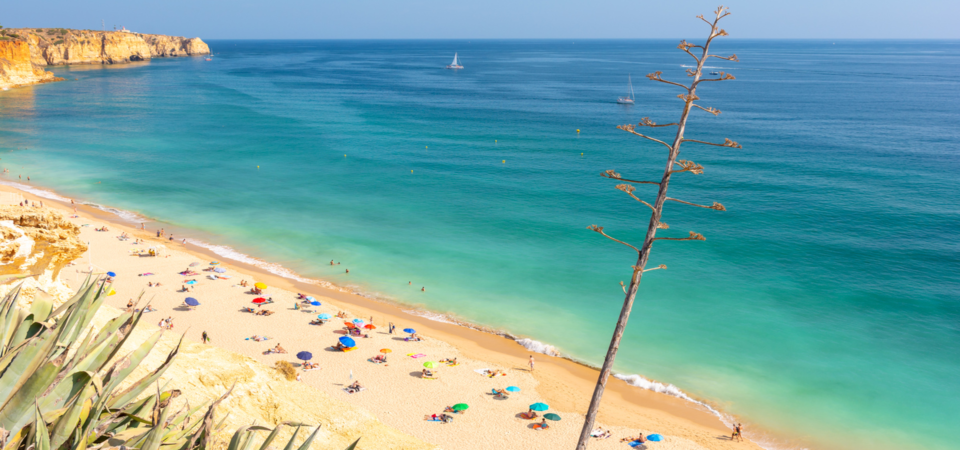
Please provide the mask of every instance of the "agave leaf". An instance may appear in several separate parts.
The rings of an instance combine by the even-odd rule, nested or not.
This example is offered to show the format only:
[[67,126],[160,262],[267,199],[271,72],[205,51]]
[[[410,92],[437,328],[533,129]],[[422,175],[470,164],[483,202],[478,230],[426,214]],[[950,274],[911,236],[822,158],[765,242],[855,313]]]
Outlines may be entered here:
[[30,341],[24,341],[19,345],[13,348],[8,350],[0,359],[0,373],[3,373],[9,365],[13,360],[19,353]]
[[246,427],[242,427],[235,431],[231,438],[231,440],[228,445],[227,450],[239,450],[241,444],[246,433]]
[[116,407],[119,405],[124,405],[139,396],[143,391],[160,378],[165,371],[169,368],[178,352],[182,343],[183,338],[182,336],[176,347],[169,353],[167,358],[163,364],[158,368],[145,376],[111,399],[107,404],[109,407]]
[[102,283],[93,285],[97,287],[93,291],[93,299],[86,310],[82,320],[79,325],[81,329],[85,329],[92,320],[102,304],[106,299],[107,295],[106,294],[111,288],[112,284]]
[[280,431],[282,427],[287,426],[301,426],[302,424],[289,421],[285,421],[277,425],[267,437],[261,445],[259,450],[267,450],[269,446],[276,437]]
[[52,448],[57,449],[72,436],[80,423],[80,419],[85,403],[88,403],[88,399],[94,395],[94,387],[88,384],[79,395],[73,397],[66,411],[53,425],[50,435],[50,444]]
[[79,335],[86,327],[88,323],[83,323],[88,311],[94,299],[96,284],[90,282],[89,275],[83,286],[79,289],[77,294],[69,301],[53,312],[52,315],[57,316],[63,310],[68,312],[61,326],[65,330],[64,335],[67,342],[74,342]]
[[58,374],[59,368],[56,364],[49,362],[42,366],[30,377],[26,381],[21,388],[14,392],[0,411],[0,426],[12,433],[16,433],[30,421],[30,407],[34,405],[34,400],[54,381]]
[[93,377],[93,373],[84,371],[71,374],[63,379],[51,390],[38,400],[38,404],[42,409],[53,410],[63,408],[68,402],[89,385]]
[[299,450],[308,450],[313,441],[316,437],[320,430],[320,426],[318,425],[314,431],[307,439],[299,448]]
[[194,449],[196,448],[205,449],[209,446],[211,437],[222,428],[224,422],[229,413],[215,426],[213,424],[215,408],[231,393],[235,386],[235,383],[231,388],[209,406],[202,421],[202,428],[197,432],[191,435],[189,442],[186,447],[188,449]]
[[33,315],[36,322],[42,322],[47,320],[53,310],[53,306],[52,297],[42,291],[38,291],[35,295],[29,312]]
[[297,426],[297,427],[294,432],[290,439],[284,448],[284,450],[294,450],[295,440],[301,428],[301,426]]
[[47,428],[45,423],[39,406],[35,406],[35,418],[34,425],[36,430],[34,442],[34,450],[50,450],[50,442]]
[[104,378],[104,381],[110,385],[121,382],[135,370],[150,353],[163,334],[163,330],[159,330],[146,340],[136,349],[120,360],[114,367]]
[[145,436],[152,429],[142,428],[133,428],[118,432],[111,438],[117,440],[123,440],[125,445],[129,445],[137,441],[142,440]]
[[85,437],[81,428],[77,428],[77,429],[74,435],[73,445],[71,450],[87,450],[87,440]]
[[22,283],[5,295],[2,301],[2,308],[0,308],[0,352],[5,353],[8,349],[8,340],[14,329],[12,325],[14,318],[19,317],[19,311],[16,307],[16,303],[19,296],[22,285]]
[[[3,402],[0,411],[5,410],[10,399],[34,376],[34,372],[46,361],[56,348],[56,340],[59,330],[52,333],[45,333],[25,346],[0,377],[0,398]],[[33,400],[42,392],[42,390],[27,398]],[[59,371],[59,364],[55,369]],[[7,431],[12,429],[6,426]]]
[[357,446],[360,439],[359,437],[358,439],[347,448],[344,450],[355,450],[356,446]]
[[26,340],[34,334],[30,334],[31,328],[34,324],[32,313],[22,319],[20,319],[19,323],[15,326],[10,338],[9,345],[14,346]]

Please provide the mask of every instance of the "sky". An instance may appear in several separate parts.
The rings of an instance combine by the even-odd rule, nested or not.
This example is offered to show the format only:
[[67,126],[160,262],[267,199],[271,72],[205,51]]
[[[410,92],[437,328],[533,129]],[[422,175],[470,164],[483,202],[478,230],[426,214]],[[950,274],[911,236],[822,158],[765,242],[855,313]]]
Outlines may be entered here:
[[[144,2],[125,0],[60,0],[26,1],[4,0],[0,5],[0,25],[7,27],[50,27],[101,29],[101,19],[108,29],[123,26],[137,32],[217,39],[459,39],[558,38],[685,38],[703,35],[697,14],[709,15],[721,0],[470,0],[166,0],[162,2]],[[738,0],[727,3],[733,15],[725,19],[724,26],[734,38],[848,39],[960,39],[960,0],[822,0],[790,1],[768,0]]]

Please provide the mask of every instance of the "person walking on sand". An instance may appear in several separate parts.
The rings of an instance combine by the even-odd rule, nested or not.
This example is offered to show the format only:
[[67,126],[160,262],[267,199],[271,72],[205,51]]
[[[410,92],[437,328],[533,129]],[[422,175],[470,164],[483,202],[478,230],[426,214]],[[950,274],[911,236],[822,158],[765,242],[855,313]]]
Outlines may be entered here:
[[531,354],[529,357],[529,364],[531,372],[534,370],[535,361],[533,356]]
[[731,441],[737,441],[740,436],[740,425],[735,423],[733,426],[733,429],[731,437]]
[[395,327],[393,323],[389,321],[388,326],[388,330],[389,334],[394,334]]
[[207,344],[209,344],[211,340],[207,332],[203,330],[202,335],[202,343]]

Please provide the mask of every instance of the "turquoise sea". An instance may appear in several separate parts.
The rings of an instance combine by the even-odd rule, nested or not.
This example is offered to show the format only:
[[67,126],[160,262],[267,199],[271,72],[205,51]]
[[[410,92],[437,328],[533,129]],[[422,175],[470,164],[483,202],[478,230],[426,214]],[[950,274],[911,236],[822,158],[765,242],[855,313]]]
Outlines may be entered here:
[[[692,58],[675,49],[676,41],[550,41],[212,41],[213,61],[184,57],[123,66],[56,67],[51,70],[71,81],[0,92],[0,165],[11,170],[5,180],[22,178],[65,195],[139,214],[176,233],[279,264],[299,274],[525,336],[592,365],[601,361],[623,298],[618,282],[629,278],[634,252],[585,229],[595,223],[616,237],[640,243],[650,214],[597,174],[609,168],[641,180],[660,176],[665,155],[662,148],[614,128],[647,116],[660,123],[676,120],[681,104],[674,89],[642,77],[656,70],[681,81]],[[717,62],[710,66],[733,73],[738,80],[702,86],[700,103],[723,110],[719,117],[695,113],[688,129],[688,138],[739,141],[743,150],[687,145],[681,155],[705,166],[705,174],[674,176],[671,195],[691,202],[723,202],[726,213],[668,203],[664,236],[704,233],[706,242],[657,243],[650,263],[670,266],[645,276],[616,366],[617,372],[665,382],[746,422],[749,430],[767,430],[770,447],[956,449],[960,413],[960,41],[727,41],[715,50],[739,55],[742,63]],[[630,73],[638,97],[635,106],[617,105]],[[457,51],[466,70],[443,70]],[[654,190],[640,186],[638,194],[652,199]]]

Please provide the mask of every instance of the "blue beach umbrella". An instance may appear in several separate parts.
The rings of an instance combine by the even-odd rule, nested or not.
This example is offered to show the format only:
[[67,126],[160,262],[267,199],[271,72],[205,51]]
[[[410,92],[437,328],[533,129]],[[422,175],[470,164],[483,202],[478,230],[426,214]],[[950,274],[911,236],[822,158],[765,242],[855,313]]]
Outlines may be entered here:
[[417,331],[411,328],[407,328],[403,330],[406,333],[413,334]]
[[306,299],[306,300],[313,301],[315,300],[315,298],[311,296],[307,296]]
[[317,315],[319,316],[317,317],[322,320],[328,320],[332,318],[333,317],[329,314],[325,313]]
[[519,387],[513,386],[509,386],[511,387],[507,387],[505,390],[509,392],[519,392],[521,389]]
[[197,283],[196,281],[190,280],[192,281],[187,281],[186,284],[192,285]]
[[115,277],[116,275],[116,273],[111,271],[106,273],[108,274],[107,275],[111,277]]
[[297,353],[296,357],[301,360],[306,361],[311,360],[313,356],[310,352],[304,351],[300,351],[302,352]]
[[352,320],[352,322],[356,324],[362,324],[364,321],[362,319],[357,318]]
[[192,297],[189,297],[185,299],[185,303],[190,306],[199,306],[200,304],[198,300]]
[[534,411],[545,411],[549,409],[548,405],[544,403],[539,402],[531,405],[530,404],[530,409]]
[[648,436],[647,435],[647,440],[650,441],[658,442],[663,440],[663,436],[659,434],[652,434]]
[[348,347],[354,347],[356,344],[354,340],[353,339],[349,337],[344,336],[339,338],[339,342],[345,346]]
[[227,270],[221,267],[218,267],[214,269],[214,272],[219,273],[225,273],[226,271]]
[[321,303],[318,301],[314,301],[316,300],[312,301],[309,303],[313,306],[321,306]]

